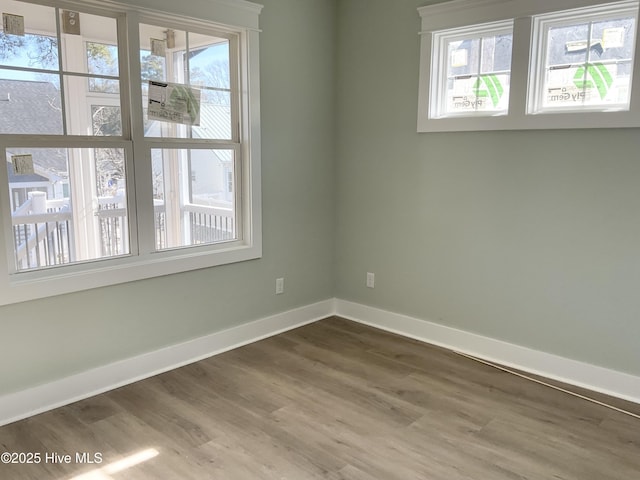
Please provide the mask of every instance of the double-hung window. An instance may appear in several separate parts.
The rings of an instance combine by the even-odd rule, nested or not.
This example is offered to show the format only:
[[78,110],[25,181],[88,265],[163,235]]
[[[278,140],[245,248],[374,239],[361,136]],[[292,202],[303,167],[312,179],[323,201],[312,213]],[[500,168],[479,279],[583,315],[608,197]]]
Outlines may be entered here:
[[418,132],[473,130],[572,128],[640,127],[640,62],[635,61],[639,41],[637,33],[639,0],[610,1],[604,0],[485,0],[478,2],[467,0],[453,0],[419,8],[422,19],[420,76],[418,106]]
[[0,172],[0,304],[256,258],[261,255],[258,42],[257,24],[260,6],[226,0],[220,14],[205,12],[209,20],[188,18],[95,1],[48,2],[3,0],[0,39],[0,150],[6,161]]

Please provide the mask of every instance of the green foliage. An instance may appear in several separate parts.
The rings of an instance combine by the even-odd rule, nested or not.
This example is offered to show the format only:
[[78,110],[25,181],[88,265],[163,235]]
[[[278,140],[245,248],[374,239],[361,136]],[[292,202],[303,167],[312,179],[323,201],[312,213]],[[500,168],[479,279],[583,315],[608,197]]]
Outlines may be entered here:
[[25,37],[13,35],[7,35],[3,33],[0,33],[0,59],[3,60],[10,59],[17,55],[24,46],[25,41]]
[[141,67],[141,76],[143,80],[157,80],[161,81],[165,80],[165,59],[151,54],[149,51],[141,51],[140,59]]
[[[222,61],[215,61],[208,64],[204,69],[198,68],[191,69],[191,85],[198,86],[213,88],[226,89],[230,89],[230,79],[228,62]],[[203,101],[219,105],[228,105],[230,101],[228,93],[214,90],[202,90]]]
[[110,45],[88,42],[86,47],[89,73],[93,73],[103,75],[109,75],[118,76],[118,68],[117,47],[114,45]]

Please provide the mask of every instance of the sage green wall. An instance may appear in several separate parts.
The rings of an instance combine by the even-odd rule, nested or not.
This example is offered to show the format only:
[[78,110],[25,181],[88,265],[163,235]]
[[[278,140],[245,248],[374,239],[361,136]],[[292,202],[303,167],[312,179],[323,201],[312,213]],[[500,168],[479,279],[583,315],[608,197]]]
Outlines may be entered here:
[[[259,260],[103,288],[0,308],[0,394],[12,392],[333,296],[409,315],[626,372],[640,375],[640,294],[640,187],[639,130],[568,131],[416,134],[419,18],[415,8],[427,2],[412,0],[263,0],[261,39],[264,257]],[[179,5],[206,17],[206,1],[194,0]],[[286,276],[286,294],[274,296],[274,278]],[[365,289],[366,271],[376,272],[376,289]],[[175,2],[161,0],[156,8],[176,9]]]
[[[333,190],[334,168],[333,128],[334,112],[334,2],[323,0],[265,0],[260,20],[261,34],[263,217],[263,258],[259,260],[109,287],[9,306],[0,308],[0,395],[57,379],[75,373],[297,307],[333,297]],[[152,2],[157,8],[172,10],[192,5],[188,0],[179,3],[165,0]],[[274,296],[275,277],[286,277],[285,295]],[[200,9],[199,17],[206,18],[208,9]]]
[[[415,8],[429,3],[422,0],[341,0],[338,4],[337,210],[336,297],[404,314],[639,376],[640,366],[640,130],[534,131],[478,133],[416,134],[420,18]],[[376,272],[376,287],[372,290],[365,287],[365,272]]]

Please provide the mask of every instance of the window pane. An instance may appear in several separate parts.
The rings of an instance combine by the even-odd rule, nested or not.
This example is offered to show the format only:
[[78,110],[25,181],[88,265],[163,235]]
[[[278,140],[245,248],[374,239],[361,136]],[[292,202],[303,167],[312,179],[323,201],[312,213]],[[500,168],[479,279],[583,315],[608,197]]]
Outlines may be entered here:
[[[190,34],[191,51],[189,64],[191,81],[193,85],[230,90],[229,49],[229,41],[225,39],[218,39],[202,35]],[[192,45],[203,45],[198,47]]]
[[118,76],[119,69],[118,62],[118,53],[117,46],[99,43],[87,42],[86,47],[88,69],[88,73],[100,75]]
[[115,80],[111,80],[102,78],[97,78],[90,77],[88,80],[88,87],[90,92],[99,93],[104,93],[115,94],[119,93],[120,88],[119,85],[119,81]]
[[166,71],[166,61],[165,57],[154,55],[148,50],[141,50],[140,54],[141,70],[141,77],[145,84],[147,80],[166,81],[167,78]]
[[29,68],[33,69],[58,70],[58,54],[57,39],[52,36],[26,34],[22,36],[8,35],[0,34],[0,60],[3,65]]
[[460,40],[447,41],[447,62],[446,101],[444,114],[450,114],[472,112],[485,112],[494,114],[507,111],[508,105],[511,62],[512,34],[498,34]]
[[61,102],[61,97],[59,87],[59,76],[41,73],[23,72],[0,69],[0,133],[7,134],[63,134],[63,128]]
[[[102,79],[86,78],[86,77],[66,75],[64,79],[67,105],[67,133],[74,135],[118,136],[122,135],[122,125],[119,95],[108,95],[102,98],[87,90],[87,85],[90,85],[92,80],[100,81]],[[106,99],[110,105],[95,105]]]
[[19,15],[24,17],[25,36],[6,34],[3,29],[0,35],[0,65],[23,67],[27,68],[56,70],[59,68],[55,13],[55,8],[27,4],[15,1],[2,1],[2,12],[10,14]]
[[[112,76],[117,77],[119,71],[117,46],[99,43],[87,42],[86,49],[88,73],[99,75]],[[89,91],[99,93],[119,93],[119,81],[102,78],[89,78]]]
[[191,50],[189,63],[191,83],[201,88],[201,125],[193,128],[193,138],[226,139],[232,139],[231,122],[231,106],[229,56],[229,41],[225,39],[217,39],[203,35],[189,34],[190,44],[202,45]]
[[179,149],[152,149],[153,184],[156,227],[156,243],[158,250],[162,249],[231,241],[237,238],[235,226],[235,203],[234,154],[232,150],[222,149]]
[[[141,52],[145,131],[147,137],[195,138],[232,140],[232,106],[230,60],[230,43],[228,39],[219,37],[175,30],[148,25],[141,25]],[[147,113],[148,101],[148,80],[157,80],[186,87],[194,90],[194,98],[201,97],[197,107],[199,120],[194,123],[182,123],[182,119],[174,122],[149,119]],[[167,117],[179,119],[181,115],[167,115]],[[168,104],[162,107],[168,111],[173,108]]]
[[[71,149],[37,148],[25,149],[7,148],[7,163],[13,230],[15,262],[17,270],[30,270],[65,264],[129,254],[129,245],[124,164],[125,155],[123,149]],[[24,161],[16,170],[13,162],[15,155],[23,155]],[[76,177],[81,169],[83,173],[92,172],[81,180]],[[89,190],[85,189],[87,180],[96,187]]]
[[635,19],[631,17],[622,17],[618,19],[588,20],[575,25],[575,18],[567,19],[572,25],[551,26],[547,30],[547,49],[545,61],[542,107],[546,109],[560,108],[564,110],[587,107],[607,107],[628,108],[630,96],[630,83],[633,60]]
[[119,106],[91,105],[91,118],[93,133],[93,135],[100,136],[118,136],[122,135],[121,111]]
[[[61,19],[63,55],[63,67],[65,71],[80,73],[89,73],[99,75],[105,75],[117,77],[119,73],[117,47],[118,43],[117,34],[117,21],[113,18],[82,13],[76,13],[80,27],[80,34],[64,33],[64,11],[61,10]],[[92,42],[83,42],[83,38],[91,38]],[[85,50],[80,54],[79,50]]]
[[499,35],[483,38],[482,47],[482,63],[481,74],[488,74],[498,72],[510,72],[511,68],[512,42],[512,34],[506,35]]
[[148,118],[148,80],[185,84],[185,74],[184,65],[174,61],[175,51],[185,52],[188,38],[186,32],[153,25],[140,24],[140,43],[141,75],[143,94],[143,107],[145,131],[145,136],[152,137],[189,138],[190,132],[187,126],[175,123],[165,122]]

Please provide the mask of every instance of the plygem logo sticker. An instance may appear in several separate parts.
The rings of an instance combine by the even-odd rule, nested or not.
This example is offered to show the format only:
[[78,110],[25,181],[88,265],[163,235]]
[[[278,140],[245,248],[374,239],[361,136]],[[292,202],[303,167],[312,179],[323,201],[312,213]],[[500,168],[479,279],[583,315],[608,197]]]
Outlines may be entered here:
[[613,78],[605,65],[601,63],[592,63],[579,67],[574,77],[574,85],[581,90],[584,90],[596,88],[600,96],[601,100],[604,100],[613,83]]
[[476,97],[481,98],[490,98],[494,107],[497,107],[504,93],[504,89],[498,77],[494,73],[489,75],[480,75],[476,81],[475,85],[473,87],[476,93]]

